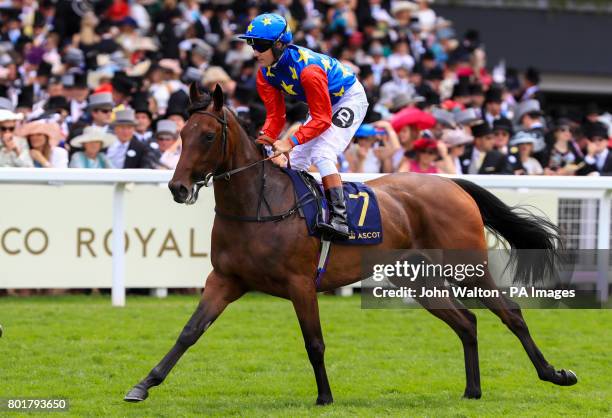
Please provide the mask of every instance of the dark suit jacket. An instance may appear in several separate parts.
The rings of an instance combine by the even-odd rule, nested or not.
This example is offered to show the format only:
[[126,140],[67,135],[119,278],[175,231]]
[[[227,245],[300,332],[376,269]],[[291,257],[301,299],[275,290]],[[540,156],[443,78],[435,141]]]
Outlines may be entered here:
[[126,152],[125,160],[123,168],[126,169],[150,168],[154,168],[153,159],[150,153],[149,147],[141,142],[137,139],[134,136],[130,141],[128,148]]
[[601,170],[599,170],[596,164],[589,164],[585,158],[583,167],[576,171],[576,175],[588,175],[589,173],[597,171],[603,176],[612,176],[612,149],[608,149],[608,154]]
[[[496,150],[493,150],[486,153],[481,166],[477,174],[513,174],[512,168],[508,161],[507,156]],[[464,174],[469,174],[468,171],[470,167],[473,149],[473,146],[467,146],[464,154],[460,158],[462,170]]]

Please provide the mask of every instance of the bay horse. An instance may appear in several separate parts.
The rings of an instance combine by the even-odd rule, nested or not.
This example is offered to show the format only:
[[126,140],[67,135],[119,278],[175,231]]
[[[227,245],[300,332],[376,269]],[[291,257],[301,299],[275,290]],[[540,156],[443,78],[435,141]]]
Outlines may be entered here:
[[[318,310],[317,291],[330,291],[360,280],[360,267],[364,247],[332,245],[327,272],[317,290],[314,279],[320,243],[318,238],[309,235],[304,220],[295,213],[294,190],[289,177],[270,161],[262,161],[262,150],[249,138],[235,114],[224,106],[223,92],[218,84],[212,93],[202,92],[195,84],[190,87],[190,117],[181,132],[183,146],[179,161],[169,187],[176,202],[190,204],[196,201],[199,187],[213,179],[216,214],[212,231],[211,258],[213,270],[208,276],[199,304],[171,349],[146,377],[129,391],[124,400],[135,402],[146,399],[150,388],[161,384],[180,358],[204,333],[228,305],[250,291],[258,291],[290,300],[294,307],[304,339],[306,351],[314,371],[318,394],[316,404],[330,404],[333,400],[324,362],[325,348]],[[437,176],[402,173],[383,176],[367,183],[375,192],[380,208],[383,225],[383,242],[375,247],[381,249],[468,249],[486,252],[485,227],[504,238],[514,249],[541,249],[545,255],[539,263],[521,263],[523,255],[518,251],[517,281],[527,283],[554,270],[559,244],[558,229],[548,221],[508,206],[483,188],[464,180],[453,180]],[[476,316],[453,297],[436,297],[435,301],[421,297],[417,301],[454,330],[463,344],[466,379],[464,398],[481,398]],[[503,296],[480,298],[520,340],[540,379],[561,386],[577,384],[577,376],[570,370],[557,370],[548,363],[532,338],[518,304]],[[489,271],[477,283],[481,289],[496,289]],[[260,212],[265,209],[269,212],[265,217]]]

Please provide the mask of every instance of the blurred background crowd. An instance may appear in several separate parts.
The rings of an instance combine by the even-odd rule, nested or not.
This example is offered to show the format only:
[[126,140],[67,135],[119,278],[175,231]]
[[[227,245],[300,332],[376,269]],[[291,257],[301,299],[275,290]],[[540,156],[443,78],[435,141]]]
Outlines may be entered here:
[[[0,167],[158,168],[174,170],[181,152],[180,131],[187,118],[189,83],[197,82],[209,89],[220,83],[229,104],[243,120],[254,137],[265,121],[265,110],[255,90],[256,66],[251,48],[237,37],[258,13],[275,12],[285,16],[294,35],[294,43],[337,58],[356,73],[371,100],[368,113],[351,146],[337,160],[341,172],[410,172],[463,174],[566,175],[611,175],[612,157],[608,150],[612,116],[594,103],[584,107],[581,114],[548,111],[536,67],[520,71],[489,62],[478,27],[457,34],[452,22],[437,14],[434,1],[333,0],[321,1],[299,0],[260,1],[140,0],[25,0],[0,2]],[[283,135],[291,135],[307,117],[307,105],[287,99],[287,126]]]

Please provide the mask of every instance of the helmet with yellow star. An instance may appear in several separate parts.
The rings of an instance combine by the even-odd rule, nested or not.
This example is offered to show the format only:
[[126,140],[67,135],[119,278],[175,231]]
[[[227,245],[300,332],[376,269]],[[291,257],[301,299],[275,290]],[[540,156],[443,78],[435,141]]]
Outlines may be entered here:
[[286,20],[281,15],[273,13],[266,13],[257,16],[249,24],[245,33],[239,36],[239,38],[245,39],[250,45],[255,46],[255,40],[268,41],[273,43],[280,42],[283,44],[289,44],[292,39],[292,34]]

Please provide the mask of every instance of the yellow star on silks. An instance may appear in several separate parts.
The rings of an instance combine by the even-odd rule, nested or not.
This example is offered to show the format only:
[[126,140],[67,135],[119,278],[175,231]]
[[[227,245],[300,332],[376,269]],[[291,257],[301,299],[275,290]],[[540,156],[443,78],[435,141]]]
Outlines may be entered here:
[[348,70],[341,64],[339,66],[342,72],[344,78],[345,77],[352,75],[352,72]]
[[289,68],[291,73],[292,79],[293,79],[297,80],[298,78],[297,73],[295,68],[290,66]]
[[263,19],[262,22],[264,25],[265,26],[270,25],[272,22],[270,18],[268,17],[267,17]]
[[339,89],[341,90],[335,93],[332,93],[334,96],[339,97],[343,96],[344,92],[344,86],[341,87],[343,88]]
[[266,68],[266,76],[270,77],[274,77],[276,75],[271,72],[271,68],[272,67],[268,66]]
[[252,23],[250,24],[249,25],[247,29],[247,32],[251,32],[252,31],[254,27]]
[[313,58],[307,51],[303,49],[299,49],[299,53],[300,57],[297,61],[297,62],[304,61],[305,64],[307,64],[309,59],[311,59]]
[[323,65],[325,70],[327,71],[327,70],[331,69],[331,65],[329,60],[327,59],[322,59],[321,61]]
[[293,95],[297,95],[297,93],[293,91],[293,84],[287,84],[283,81],[281,81],[281,86],[285,91],[288,94]]

